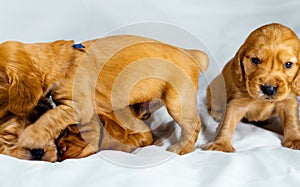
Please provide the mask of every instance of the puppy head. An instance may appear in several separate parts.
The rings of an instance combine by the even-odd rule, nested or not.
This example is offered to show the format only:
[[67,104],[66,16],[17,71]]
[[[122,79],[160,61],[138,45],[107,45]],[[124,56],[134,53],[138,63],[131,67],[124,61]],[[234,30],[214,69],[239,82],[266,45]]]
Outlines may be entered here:
[[0,133],[0,153],[16,157],[17,158],[29,160],[31,157],[30,158],[30,153],[27,149],[17,146],[18,139],[18,135],[23,131],[28,124],[28,120],[21,120],[21,118],[16,116],[7,116],[1,120]]
[[299,40],[295,33],[289,28],[279,24],[270,24],[259,28],[252,32],[248,37],[237,53],[233,60],[232,66],[232,75],[236,85],[239,86],[245,86],[249,95],[254,98],[268,99],[278,101],[285,99],[291,91],[293,79],[294,79],[299,68],[299,59],[300,45]]
[[81,135],[81,133],[77,125],[75,124],[76,125],[71,125],[66,128],[56,140],[56,144],[58,149],[58,161],[62,161],[69,158],[77,158],[83,150],[84,148],[88,146],[88,144],[83,138]]
[[72,46],[74,42],[72,41],[67,41],[62,40],[50,43],[24,44],[25,43],[11,41],[0,44],[0,100],[0,118],[5,115],[8,111],[18,115],[24,115],[31,111],[37,105],[38,101],[50,88],[54,82],[65,74],[72,63],[74,49]]
[[18,145],[18,139],[19,135],[23,132],[26,127],[32,123],[26,118],[12,114],[11,114],[0,120],[0,153],[3,154],[15,157],[20,159],[31,160],[41,160],[45,161],[54,162],[57,160],[57,151],[54,142],[50,142],[45,149],[46,150],[40,150],[38,155],[35,153],[38,153],[37,150],[30,150],[26,148],[22,147]]

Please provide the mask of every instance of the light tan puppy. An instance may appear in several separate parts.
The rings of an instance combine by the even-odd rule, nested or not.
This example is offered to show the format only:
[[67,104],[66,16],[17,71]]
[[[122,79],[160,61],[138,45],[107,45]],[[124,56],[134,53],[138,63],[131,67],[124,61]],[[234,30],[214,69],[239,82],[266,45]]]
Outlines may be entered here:
[[281,121],[284,133],[282,144],[283,146],[295,149],[300,149],[300,132],[298,112],[298,103],[296,95],[291,92],[292,84],[299,68],[300,43],[298,38],[292,30],[280,24],[270,24],[261,27],[252,32],[238,51],[234,57],[224,68],[221,75],[220,75],[212,81],[207,90],[207,109],[214,118],[221,121],[218,133],[214,141],[204,146],[205,149],[229,152],[233,152],[232,139],[233,134],[237,125],[243,118],[249,121],[257,122],[266,120],[275,115],[279,116]]
[[[150,145],[153,140],[149,127],[141,120],[134,116],[128,106],[153,100],[159,98],[164,102],[170,114],[182,129],[182,137],[176,145],[171,146],[168,150],[181,154],[193,151],[200,127],[200,120],[196,110],[196,96],[198,88],[198,81],[199,71],[203,71],[207,68],[208,62],[207,56],[202,51],[181,49],[153,40],[135,36],[112,36],[82,43],[85,48],[72,47],[74,41],[59,41],[51,43],[37,44],[25,44],[18,42],[7,42],[0,45],[0,74],[1,78],[0,91],[1,104],[0,111],[0,118],[11,112],[17,115],[25,114],[31,111],[41,97],[45,95],[52,86],[56,84],[53,94],[53,99],[58,103],[57,107],[46,112],[33,124],[27,127],[19,137],[19,145],[29,149],[43,149],[54,139],[58,137],[61,131],[71,124],[88,124],[95,113],[116,123],[122,131],[110,132],[111,136],[125,144],[135,147]],[[90,142],[89,151],[94,153],[98,148],[98,142],[96,137],[94,143]]]
[[10,116],[5,118],[5,119],[0,121],[1,122],[0,129],[0,154],[3,154],[15,157],[20,159],[31,160],[41,160],[53,162],[57,161],[57,149],[55,144],[54,141],[50,141],[47,146],[44,147],[44,150],[34,149],[30,150],[26,148],[18,146],[18,139],[19,135],[23,132],[26,127],[32,123],[25,117],[15,116],[15,115],[11,117],[12,116]]

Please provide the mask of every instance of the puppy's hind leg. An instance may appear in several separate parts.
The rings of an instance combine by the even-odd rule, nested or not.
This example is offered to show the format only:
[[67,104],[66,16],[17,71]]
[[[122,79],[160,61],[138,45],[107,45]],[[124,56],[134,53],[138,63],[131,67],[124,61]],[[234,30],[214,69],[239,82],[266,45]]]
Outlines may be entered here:
[[83,140],[87,143],[87,145],[77,157],[78,158],[85,157],[98,152],[100,148],[100,143],[101,135],[100,130],[101,132],[101,127],[100,123],[101,123],[100,119],[98,116],[98,114],[94,114],[94,115],[90,122],[86,124],[83,124],[77,125],[80,132]]
[[129,146],[133,148],[142,147],[150,145],[153,143],[153,138],[151,130],[143,121],[139,119],[135,116],[134,115],[128,107],[125,108],[116,110],[113,112],[105,115],[103,114],[101,115],[102,121],[103,119],[105,129],[110,135],[112,137],[118,141],[120,145],[123,144],[128,147]]
[[194,145],[197,140],[200,129],[201,123],[199,115],[197,114],[196,105],[196,92],[193,90],[187,90],[183,89],[185,92],[177,92],[174,88],[170,87],[165,95],[164,101],[167,109],[169,113],[172,117],[181,127],[181,137],[178,143],[173,145],[168,148],[169,151],[174,152],[181,155],[194,151]]

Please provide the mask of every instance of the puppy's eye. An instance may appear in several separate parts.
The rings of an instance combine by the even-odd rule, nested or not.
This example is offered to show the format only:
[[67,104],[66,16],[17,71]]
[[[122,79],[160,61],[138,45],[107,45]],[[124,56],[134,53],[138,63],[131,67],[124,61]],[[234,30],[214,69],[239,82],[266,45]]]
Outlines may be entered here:
[[293,67],[293,63],[291,62],[287,62],[284,64],[284,68],[289,69]]
[[256,65],[260,64],[262,62],[257,58],[251,58],[251,62]]

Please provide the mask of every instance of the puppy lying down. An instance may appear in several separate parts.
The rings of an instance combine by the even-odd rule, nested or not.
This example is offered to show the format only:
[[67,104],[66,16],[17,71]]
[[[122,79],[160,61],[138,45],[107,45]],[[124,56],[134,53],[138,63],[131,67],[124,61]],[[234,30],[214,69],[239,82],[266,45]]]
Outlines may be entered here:
[[[22,159],[31,160],[43,160],[52,162],[65,160],[71,158],[81,158],[90,155],[91,153],[86,154],[82,151],[89,146],[89,136],[95,134],[94,131],[99,132],[99,150],[116,150],[130,152],[135,148],[122,144],[110,136],[110,134],[104,129],[107,125],[107,119],[103,118],[100,116],[95,115],[90,122],[89,125],[83,126],[76,124],[70,125],[64,130],[62,132],[57,139],[52,142],[50,142],[46,149],[34,149],[30,150],[23,147],[18,146],[18,138],[25,128],[35,122],[42,114],[51,109],[56,105],[50,98],[42,98],[29,116],[20,116],[12,115],[6,116],[0,126],[0,154],[4,154]],[[153,112],[161,106],[158,100],[151,103],[138,104],[131,107],[133,113],[138,119],[147,120]]]
[[159,99],[163,102],[171,116],[181,126],[181,137],[178,143],[168,148],[168,150],[179,154],[183,154],[193,151],[200,127],[201,122],[196,110],[196,97],[198,89],[198,83],[199,71],[204,72],[208,65],[208,60],[206,54],[198,50],[186,50],[143,37],[124,35],[126,36],[112,36],[84,42],[80,45],[74,45],[73,41],[58,41],[49,43],[26,44],[18,42],[6,42],[0,45],[0,75],[1,79],[0,90],[1,105],[0,110],[0,119],[4,119],[9,114],[20,116],[26,116],[32,112],[40,99],[46,95],[53,85],[56,85],[52,93],[53,98],[57,103],[57,107],[47,111],[32,124],[26,127],[19,136],[17,146],[30,150],[42,150],[47,151],[53,145],[53,141],[58,138],[62,131],[74,124],[80,124],[78,131],[82,132],[86,128],[96,129],[87,131],[92,134],[85,138],[89,146],[82,150],[82,156],[94,153],[99,150],[99,124],[99,120],[104,123],[105,129],[114,140],[129,147],[130,149],[153,144],[153,136],[148,126],[138,117],[132,113],[132,106],[149,102]]
[[[300,132],[298,112],[298,102],[297,97],[294,92],[297,84],[294,80],[299,71],[299,64],[300,46],[299,39],[293,31],[285,26],[278,24],[270,24],[261,27],[252,32],[238,51],[234,57],[224,68],[221,75],[217,76],[210,84],[207,90],[207,108],[210,113],[216,120],[221,121],[219,131],[214,141],[203,147],[209,150],[213,150],[229,152],[235,151],[231,142],[234,131],[238,123],[243,119],[252,122],[264,121],[274,116],[278,116],[281,121],[283,129],[283,138],[282,145],[294,149],[300,149]],[[293,90],[293,84],[295,85]]]

